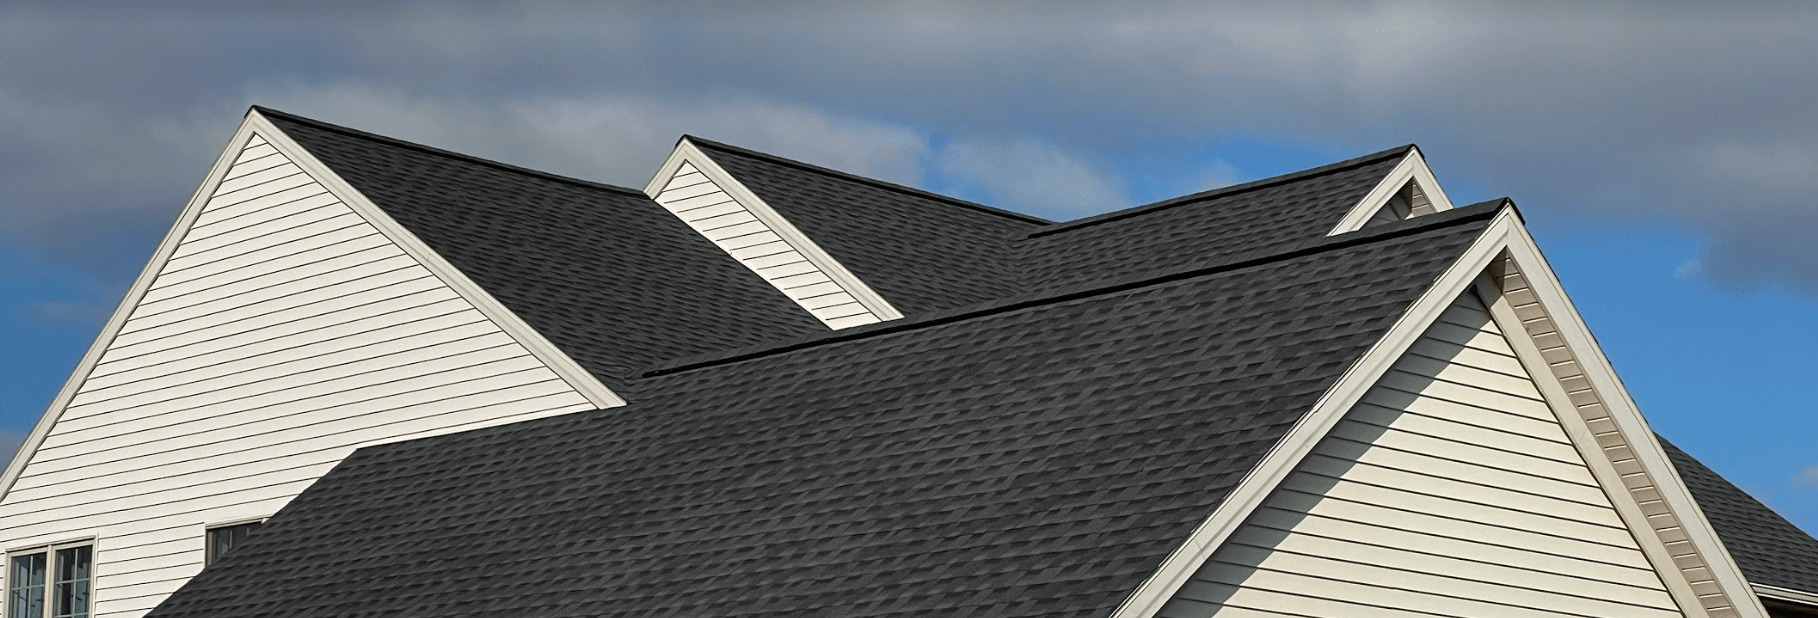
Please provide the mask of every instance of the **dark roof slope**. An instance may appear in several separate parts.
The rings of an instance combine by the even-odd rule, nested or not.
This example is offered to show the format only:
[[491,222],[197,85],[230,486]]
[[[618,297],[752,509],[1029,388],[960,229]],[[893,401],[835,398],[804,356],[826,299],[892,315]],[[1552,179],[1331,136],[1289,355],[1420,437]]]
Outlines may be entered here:
[[1208,515],[1263,455],[1481,233],[1496,210],[1488,207],[1334,239],[1269,258],[1263,256],[1031,302],[991,305],[898,329],[886,328],[692,366],[649,379],[632,405],[362,449],[297,498],[247,543],[190,582],[152,613],[154,617],[384,615],[437,616],[906,616],[1099,617],[1109,614]]
[[664,359],[827,329],[810,315],[639,191],[536,172],[355,131],[262,108],[255,108],[384,211],[592,373],[617,389],[628,369]]
[[1414,148],[1404,146],[1312,169],[1067,222],[1051,222],[689,136],[719,164],[907,315],[958,307],[1028,291],[1077,284],[1105,277],[1175,269],[1200,260],[1250,253],[1325,235]]
[[1660,442],[1702,511],[1748,580],[1753,583],[1818,594],[1818,540],[1808,534],[1662,437]]
[[1407,145],[1339,163],[1032,230],[1024,248],[1030,286],[1058,285],[1118,273],[1142,272],[1175,267],[1187,261],[1245,253],[1325,235],[1414,148]]
[[688,136],[728,172],[906,315],[982,302],[1020,288],[1011,238],[1045,224],[1044,220]]

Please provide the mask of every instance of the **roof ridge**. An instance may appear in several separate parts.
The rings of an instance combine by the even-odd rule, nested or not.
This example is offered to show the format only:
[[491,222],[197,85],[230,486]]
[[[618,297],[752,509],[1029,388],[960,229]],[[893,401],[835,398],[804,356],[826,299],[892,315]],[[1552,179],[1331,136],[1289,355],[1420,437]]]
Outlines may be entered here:
[[1222,187],[1093,216],[1056,223],[1024,233],[1022,239],[1034,238],[1073,230],[1111,221],[1140,216],[1192,202],[1237,194],[1346,170],[1418,150],[1418,146],[1413,143],[1354,158],[1307,169],[1239,184]]
[[1334,236],[1322,236],[1279,248],[1230,257],[1212,263],[1176,268],[1150,275],[1127,275],[1022,294],[913,317],[708,353],[654,363],[631,375],[633,379],[654,377],[781,354],[814,347],[863,339],[988,316],[1033,307],[1092,297],[1240,269],[1463,224],[1489,218],[1514,205],[1510,198],[1499,198],[1423,216]]
[[265,115],[353,137],[459,160],[512,172],[585,187],[635,195],[641,197],[649,197],[639,190],[542,171],[390,137],[305,117],[253,104],[250,109]]
[[858,175],[779,156],[719,142],[684,133],[683,138],[699,145],[756,158],[806,171],[814,172],[885,189],[937,200],[1001,217],[1042,225],[1051,225],[1055,222],[1035,216],[995,207],[904,185]]

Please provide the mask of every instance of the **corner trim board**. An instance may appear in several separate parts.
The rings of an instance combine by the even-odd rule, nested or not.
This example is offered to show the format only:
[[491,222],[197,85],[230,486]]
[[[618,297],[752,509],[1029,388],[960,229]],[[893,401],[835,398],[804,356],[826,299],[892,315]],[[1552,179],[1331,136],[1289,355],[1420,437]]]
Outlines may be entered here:
[[1453,208],[1453,204],[1446,195],[1417,148],[1409,151],[1398,165],[1356,205],[1325,235],[1332,236],[1362,229],[1376,212],[1380,209],[1411,180],[1419,186],[1436,212]]

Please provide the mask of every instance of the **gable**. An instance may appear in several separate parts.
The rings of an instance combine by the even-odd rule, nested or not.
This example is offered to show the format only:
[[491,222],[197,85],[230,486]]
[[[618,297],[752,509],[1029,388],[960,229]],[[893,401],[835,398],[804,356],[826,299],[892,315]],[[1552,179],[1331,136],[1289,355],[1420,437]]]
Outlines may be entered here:
[[1440,614],[1450,616],[1682,616],[1665,586],[1484,305],[1467,290],[1337,425],[1157,615],[1170,617],[1275,615],[1340,616]]
[[1409,148],[1397,165],[1366,195],[1352,206],[1348,212],[1326,235],[1334,235],[1451,209],[1453,205],[1439,185],[1418,148]]
[[526,340],[510,315],[483,310],[484,300],[450,282],[450,269],[409,250],[407,241],[388,233],[383,218],[354,204],[293,145],[254,114],[248,120],[153,262],[11,467],[0,503],[0,547],[15,548],[79,537],[96,539],[96,614],[146,611],[202,569],[205,525],[268,517],[360,446],[622,404],[598,383],[580,383],[546,345]]
[[831,329],[840,329],[899,318],[904,315],[737,180],[733,178],[685,138],[645,191],[671,213]]

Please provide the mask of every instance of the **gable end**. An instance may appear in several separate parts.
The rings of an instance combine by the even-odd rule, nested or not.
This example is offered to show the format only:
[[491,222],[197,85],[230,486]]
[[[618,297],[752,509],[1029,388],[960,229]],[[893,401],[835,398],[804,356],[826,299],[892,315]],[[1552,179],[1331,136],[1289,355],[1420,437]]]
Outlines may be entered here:
[[651,198],[833,330],[902,318],[903,314],[728,173],[685,137],[644,190]]

